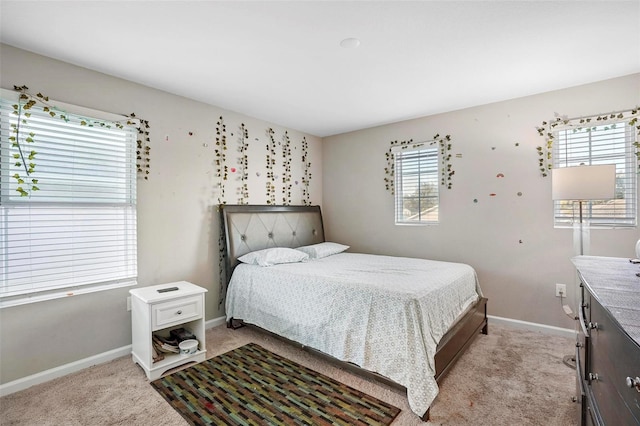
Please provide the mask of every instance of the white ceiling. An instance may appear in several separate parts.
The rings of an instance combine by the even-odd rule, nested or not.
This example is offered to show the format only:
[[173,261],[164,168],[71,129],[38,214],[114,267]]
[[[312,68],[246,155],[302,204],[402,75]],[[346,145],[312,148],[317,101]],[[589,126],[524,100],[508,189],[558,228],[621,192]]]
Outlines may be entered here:
[[[422,116],[534,94],[640,72],[640,0],[621,1],[278,1],[0,1],[0,37],[4,43],[321,137]],[[340,48],[340,40],[355,36],[362,42],[357,49]]]

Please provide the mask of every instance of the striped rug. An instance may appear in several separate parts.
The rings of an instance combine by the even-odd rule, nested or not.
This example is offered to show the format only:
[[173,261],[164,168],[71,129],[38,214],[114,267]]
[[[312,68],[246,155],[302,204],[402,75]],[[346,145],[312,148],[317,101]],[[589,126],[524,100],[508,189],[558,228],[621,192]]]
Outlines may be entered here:
[[256,344],[251,343],[241,347],[151,382],[153,386],[191,425],[389,425],[399,413],[399,409],[375,398],[269,351]]

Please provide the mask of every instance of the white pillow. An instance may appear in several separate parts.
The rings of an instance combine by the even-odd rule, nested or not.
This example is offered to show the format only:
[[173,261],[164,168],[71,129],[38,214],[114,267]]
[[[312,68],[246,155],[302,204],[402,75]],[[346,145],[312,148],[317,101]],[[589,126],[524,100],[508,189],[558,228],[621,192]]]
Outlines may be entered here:
[[292,263],[305,261],[309,259],[309,254],[291,248],[279,247],[269,248],[248,253],[238,258],[238,260],[244,263],[262,266],[271,266],[284,263]]
[[330,242],[325,242],[321,243],[299,247],[296,249],[309,255],[309,258],[314,259],[320,259],[331,255],[340,253],[350,248],[350,246],[343,245],[338,243]]

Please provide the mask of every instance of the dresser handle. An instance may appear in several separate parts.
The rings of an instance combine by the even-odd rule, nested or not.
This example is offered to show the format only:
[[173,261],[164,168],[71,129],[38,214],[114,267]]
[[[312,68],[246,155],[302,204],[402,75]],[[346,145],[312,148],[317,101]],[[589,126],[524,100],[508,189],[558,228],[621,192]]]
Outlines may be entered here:
[[589,336],[590,334],[586,327],[586,321],[584,315],[584,311],[581,307],[581,309],[579,309],[579,317],[580,329],[581,327],[583,333],[585,336]]
[[181,315],[182,313],[181,309],[180,311],[179,309],[176,313],[177,315]]
[[630,388],[634,388],[634,386],[639,393],[640,391],[640,377],[636,377],[634,380],[632,377],[627,377],[626,380],[626,385]]
[[594,381],[598,381],[599,377],[597,373],[589,373],[588,377],[589,381],[589,382]]

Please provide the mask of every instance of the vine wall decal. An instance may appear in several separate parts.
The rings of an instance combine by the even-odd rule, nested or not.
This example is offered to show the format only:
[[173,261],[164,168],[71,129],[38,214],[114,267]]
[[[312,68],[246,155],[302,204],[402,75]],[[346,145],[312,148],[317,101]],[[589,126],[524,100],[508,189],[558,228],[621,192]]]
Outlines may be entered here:
[[119,121],[100,120],[71,114],[61,109],[59,105],[52,104],[48,97],[40,93],[34,95],[29,92],[29,88],[24,85],[20,86],[14,85],[14,90],[20,93],[17,103],[13,104],[13,114],[17,116],[17,122],[10,125],[11,131],[9,138],[13,148],[17,149],[17,153],[13,154],[15,170],[11,176],[17,183],[16,191],[23,197],[31,196],[34,192],[39,190],[38,184],[40,179],[35,176],[37,164],[37,136],[30,124],[31,112],[39,108],[42,112],[46,113],[53,119],[59,119],[68,122],[72,121],[81,126],[109,128],[113,127],[122,129],[126,126],[135,126],[138,133],[137,141],[136,162],[137,172],[144,175],[146,181],[150,172],[150,127],[148,121],[136,118],[135,112],[128,115],[122,115],[123,120]]
[[274,205],[276,204],[276,191],[275,184],[276,178],[274,172],[274,167],[276,163],[276,143],[273,128],[267,129],[267,134],[269,138],[269,142],[267,146],[266,166],[267,172],[266,190],[267,204]]
[[240,174],[238,179],[241,181],[241,185],[238,189],[239,196],[238,200],[238,204],[243,204],[248,203],[249,192],[248,187],[248,146],[249,148],[248,139],[248,131],[243,122],[239,128],[240,133],[238,139],[238,148],[239,156],[238,161]]
[[223,205],[225,197],[225,188],[224,181],[226,181],[228,177],[228,168],[226,164],[226,152],[227,148],[226,141],[226,128],[223,117],[220,116],[216,124],[216,145],[215,152],[216,176],[219,180],[219,192],[218,203]]
[[289,136],[287,131],[285,131],[283,136],[282,151],[282,165],[283,169],[282,178],[282,205],[291,205],[291,190],[292,186],[291,179],[291,144]]
[[303,191],[303,205],[311,205],[309,187],[311,176],[311,164],[308,160],[308,142],[304,136],[301,143],[302,148],[301,159],[303,166],[303,175],[302,179]]
[[[254,138],[255,145],[249,141],[250,131],[245,122],[238,125],[238,133],[228,133],[224,118],[220,115],[216,124],[215,168],[217,203],[222,204],[229,202],[228,196],[232,193],[238,197],[231,201],[240,204],[248,204],[289,205],[294,204],[311,205],[311,179],[312,179],[309,143],[304,135],[298,142],[293,140],[289,131],[285,129],[279,136],[272,127],[265,130],[266,139]],[[264,163],[254,160],[259,153],[256,148],[265,145],[266,151]],[[228,153],[227,139],[229,135],[236,139],[235,148]],[[267,189],[262,195],[254,193],[258,187]]]
[[[142,174],[145,180],[147,180],[150,173],[150,148],[151,150],[150,141],[150,128],[148,120],[139,120],[137,144],[136,161],[137,173]],[[136,118],[135,113],[131,113],[128,117]]]
[[[615,123],[629,119],[628,125],[635,127],[636,136],[640,136],[640,125],[638,122],[639,108],[635,108],[627,111],[608,113],[603,115],[590,117],[582,117],[570,119],[565,117],[557,116],[554,120],[544,121],[536,129],[539,135],[545,138],[545,144],[536,148],[539,156],[538,165],[542,177],[547,177],[552,168],[553,161],[552,154],[555,137],[554,132],[557,128],[572,128],[574,132],[585,130],[590,132],[598,126],[605,124],[615,125]],[[637,139],[633,144],[638,163],[638,171],[640,174],[640,143]]]
[[442,137],[437,133],[431,141],[421,142],[415,142],[411,139],[404,141],[392,140],[389,149],[385,154],[386,158],[385,177],[385,187],[393,196],[395,193],[395,157],[394,153],[398,148],[404,150],[409,148],[416,149],[421,147],[432,146],[436,144],[439,146],[440,178],[440,183],[448,189],[452,188],[453,175],[455,174],[451,161],[452,156],[450,152],[452,148],[451,138],[450,134]]
[[219,236],[218,240],[219,250],[218,262],[219,270],[219,289],[218,310],[224,305],[227,291],[227,282],[225,269],[226,257],[225,255],[226,251],[226,239],[224,227],[224,222],[220,216],[219,227]]

